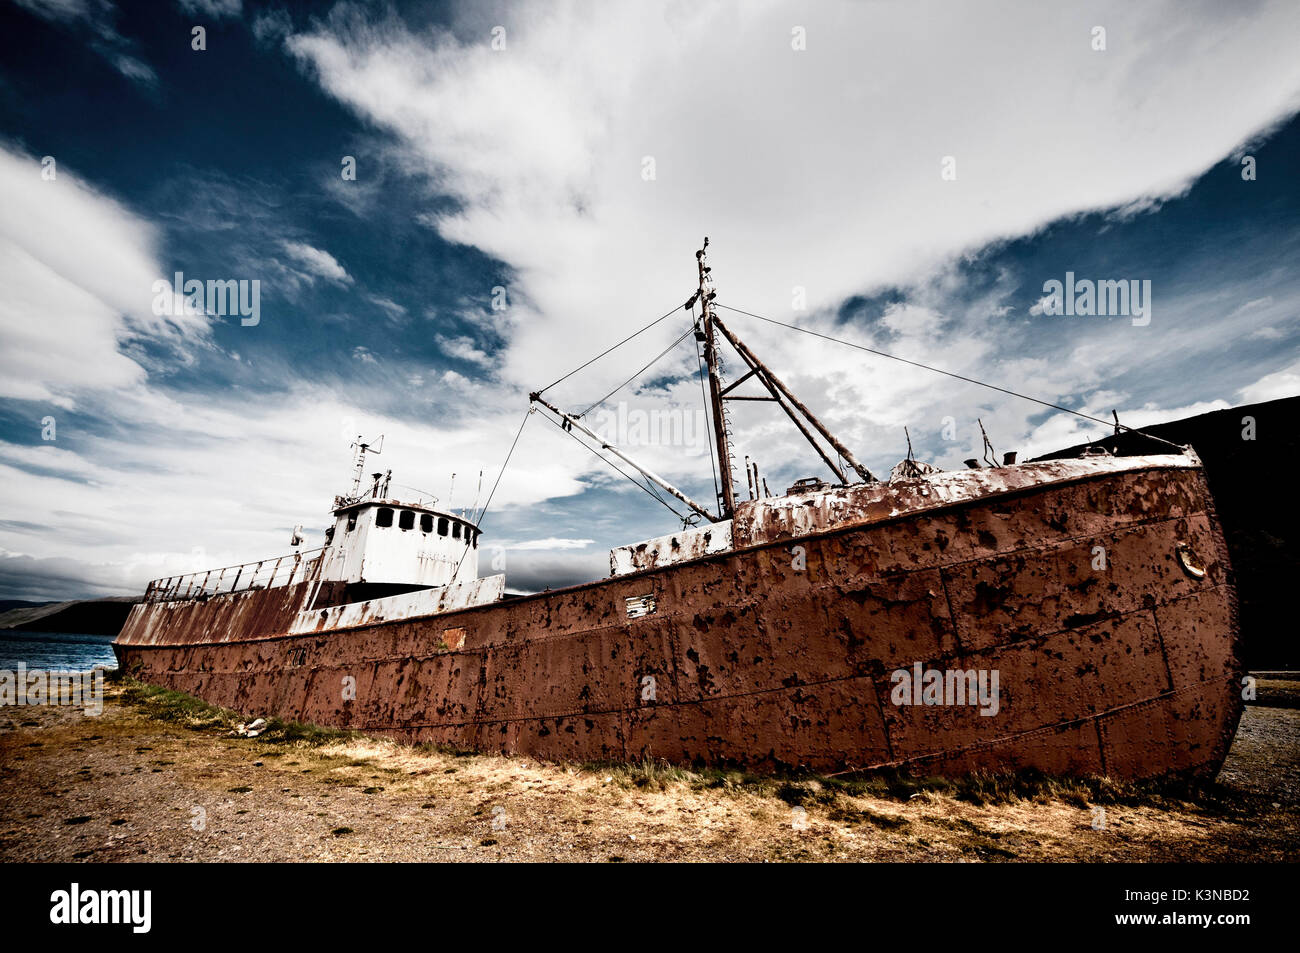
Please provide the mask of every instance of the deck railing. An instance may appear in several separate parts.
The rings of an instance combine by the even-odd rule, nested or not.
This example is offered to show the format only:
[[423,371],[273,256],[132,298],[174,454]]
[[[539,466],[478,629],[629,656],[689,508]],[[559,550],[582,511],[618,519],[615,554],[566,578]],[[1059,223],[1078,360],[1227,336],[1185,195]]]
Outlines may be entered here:
[[160,602],[202,598],[218,594],[255,589],[267,589],[284,586],[314,578],[319,571],[325,547],[294,553],[255,562],[157,579],[148,584],[144,602]]

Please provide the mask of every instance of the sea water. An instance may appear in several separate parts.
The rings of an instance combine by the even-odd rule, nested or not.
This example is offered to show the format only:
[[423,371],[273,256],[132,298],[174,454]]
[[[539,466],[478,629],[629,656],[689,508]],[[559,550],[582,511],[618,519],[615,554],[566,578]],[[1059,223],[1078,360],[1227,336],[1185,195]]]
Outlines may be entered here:
[[48,632],[0,631],[0,670],[14,670],[20,661],[31,671],[83,671],[99,666],[115,670],[116,660],[110,644],[115,636],[106,635]]

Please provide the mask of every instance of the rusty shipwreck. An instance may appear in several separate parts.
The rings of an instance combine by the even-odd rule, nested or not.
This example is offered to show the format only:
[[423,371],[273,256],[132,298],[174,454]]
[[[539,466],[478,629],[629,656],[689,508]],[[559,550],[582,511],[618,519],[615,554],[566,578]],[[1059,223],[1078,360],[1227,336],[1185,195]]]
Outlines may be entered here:
[[[242,711],[466,748],[579,761],[661,759],[681,763],[841,771],[899,767],[930,775],[1009,768],[1124,777],[1215,774],[1235,731],[1242,704],[1236,606],[1225,542],[1200,462],[1189,447],[1131,457],[1098,450],[1076,459],[979,465],[944,473],[909,459],[878,481],[718,316],[705,251],[697,252],[699,287],[688,303],[707,389],[719,477],[716,507],[705,507],[586,428],[581,419],[532,394],[531,410],[592,441],[692,510],[680,531],[612,551],[609,578],[559,590],[506,598],[504,575],[478,575],[479,518],[391,497],[386,476],[362,483],[367,446],[360,443],[353,492],[336,498],[326,546],[262,562],[153,581],[113,645],[127,674]],[[739,499],[724,403],[733,398],[775,402],[818,450],[836,482],[803,481],[775,497],[746,463],[749,499]],[[993,711],[936,693],[899,696],[900,672],[970,675],[996,673]],[[718,348],[725,338],[747,371],[727,384]],[[732,390],[752,378],[767,396],[740,398]]]

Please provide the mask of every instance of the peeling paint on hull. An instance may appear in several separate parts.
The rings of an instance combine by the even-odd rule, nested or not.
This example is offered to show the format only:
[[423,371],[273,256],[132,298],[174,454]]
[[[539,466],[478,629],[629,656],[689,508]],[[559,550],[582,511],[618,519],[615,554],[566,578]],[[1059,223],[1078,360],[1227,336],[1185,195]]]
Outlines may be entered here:
[[[771,515],[737,550],[530,597],[419,618],[303,635],[288,635],[295,594],[281,590],[241,593],[194,604],[137,605],[115,645],[122,667],[137,677],[235,709],[435,743],[560,760],[641,760],[839,771],[903,765],[921,773],[958,775],[977,769],[1017,769],[1136,778],[1171,773],[1213,775],[1226,754],[1242,709],[1236,604],[1224,541],[1199,467],[1126,466],[1085,466],[1068,479],[1024,480],[956,501],[926,495],[924,512],[877,509],[856,523],[841,505],[834,530],[820,531],[816,520],[794,528]],[[1000,710],[990,718],[971,705],[899,706],[891,698],[891,673],[918,664],[938,670],[998,670]],[[629,620],[629,601],[652,596],[653,612]],[[1178,553],[1191,551],[1204,571],[1200,579],[1185,570]],[[1105,548],[1106,569],[1095,569],[1096,547]],[[346,677],[355,678],[355,698],[343,697]]]

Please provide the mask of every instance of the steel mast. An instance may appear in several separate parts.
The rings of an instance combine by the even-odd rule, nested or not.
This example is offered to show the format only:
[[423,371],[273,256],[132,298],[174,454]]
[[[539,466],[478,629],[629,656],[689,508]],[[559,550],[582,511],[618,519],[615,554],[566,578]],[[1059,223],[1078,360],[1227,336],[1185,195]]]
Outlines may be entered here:
[[[722,488],[718,499],[722,519],[731,518],[735,508],[734,483],[724,400],[772,401],[785,412],[841,484],[849,484],[845,472],[819,443],[815,434],[819,434],[864,481],[873,482],[876,478],[825,425],[714,313],[713,300],[716,295],[706,258],[707,236],[703,248],[697,252],[699,271],[699,288],[686,305],[689,310],[697,300],[701,303],[701,316],[695,336],[704,343],[710,381],[710,401],[716,437]],[[749,372],[723,387],[717,349],[717,334],[724,336],[749,368]],[[731,391],[753,376],[768,390],[769,397],[733,395]]]
[[712,301],[716,294],[706,256],[709,241],[706,235],[702,248],[696,253],[699,279],[699,287],[691,303],[698,300],[701,306],[701,315],[697,329],[697,336],[702,333],[705,359],[708,368],[710,398],[721,483],[718,501],[720,519],[729,519],[734,515],[735,505],[734,482],[731,453],[723,401],[723,389],[716,344]]

